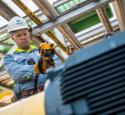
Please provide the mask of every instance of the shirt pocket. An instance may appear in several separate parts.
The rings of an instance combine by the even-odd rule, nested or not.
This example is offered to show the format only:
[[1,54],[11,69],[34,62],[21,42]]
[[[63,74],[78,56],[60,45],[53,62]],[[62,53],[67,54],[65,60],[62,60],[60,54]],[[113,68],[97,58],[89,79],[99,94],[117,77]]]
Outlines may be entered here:
[[26,59],[24,57],[20,57],[15,60],[18,64],[26,64]]

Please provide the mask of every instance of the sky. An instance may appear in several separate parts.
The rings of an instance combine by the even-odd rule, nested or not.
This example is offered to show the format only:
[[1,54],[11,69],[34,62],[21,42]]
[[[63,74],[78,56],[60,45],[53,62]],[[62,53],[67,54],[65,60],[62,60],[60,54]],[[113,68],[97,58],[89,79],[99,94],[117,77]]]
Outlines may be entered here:
[[[14,9],[14,10],[18,15],[22,17],[26,15],[25,13],[12,2],[12,0],[1,0],[4,2],[11,8]],[[34,4],[32,0],[21,0],[30,10],[34,12],[34,11],[38,10],[38,7]],[[1,16],[0,17],[0,28],[8,24],[8,21],[6,20]],[[53,3],[54,2],[58,0],[48,0],[52,5]]]

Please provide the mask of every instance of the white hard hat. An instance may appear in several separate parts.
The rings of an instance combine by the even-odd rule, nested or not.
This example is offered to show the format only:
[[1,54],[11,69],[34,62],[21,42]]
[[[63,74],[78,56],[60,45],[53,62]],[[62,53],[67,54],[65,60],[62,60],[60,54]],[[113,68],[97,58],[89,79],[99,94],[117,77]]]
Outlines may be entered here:
[[18,16],[13,17],[9,22],[8,25],[8,32],[17,31],[15,30],[26,29],[24,28],[28,29],[29,28],[27,22],[22,18]]

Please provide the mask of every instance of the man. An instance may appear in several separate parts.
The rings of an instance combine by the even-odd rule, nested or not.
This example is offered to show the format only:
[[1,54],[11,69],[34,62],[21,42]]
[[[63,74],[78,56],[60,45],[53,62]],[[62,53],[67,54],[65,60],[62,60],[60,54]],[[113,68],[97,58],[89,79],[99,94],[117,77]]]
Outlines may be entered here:
[[[40,56],[37,48],[29,44],[30,38],[29,28],[26,22],[23,18],[16,16],[9,21],[8,26],[8,31],[10,34],[12,39],[16,44],[18,47],[19,48],[15,49],[14,53],[10,54],[7,54],[4,58],[4,64],[9,74],[15,82],[16,84],[14,87],[15,94],[16,94],[18,98],[23,98],[31,95],[35,93],[34,89],[35,81],[35,71],[34,67],[38,66],[40,62]],[[41,74],[38,75],[38,80],[37,89],[39,90],[43,90],[43,89],[46,79],[45,75]],[[54,60],[56,64],[60,64],[60,62],[56,56],[54,56]]]

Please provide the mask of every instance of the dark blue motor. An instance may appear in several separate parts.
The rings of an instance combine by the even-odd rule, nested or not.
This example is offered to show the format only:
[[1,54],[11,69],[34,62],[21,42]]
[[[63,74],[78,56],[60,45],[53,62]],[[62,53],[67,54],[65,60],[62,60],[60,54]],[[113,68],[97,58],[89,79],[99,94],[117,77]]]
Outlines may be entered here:
[[113,36],[109,39],[106,39],[103,41],[87,48],[81,49],[82,50],[76,52],[68,58],[64,65],[48,72],[48,80],[46,84],[45,93],[45,99],[46,115],[125,115],[125,32],[121,32]]

